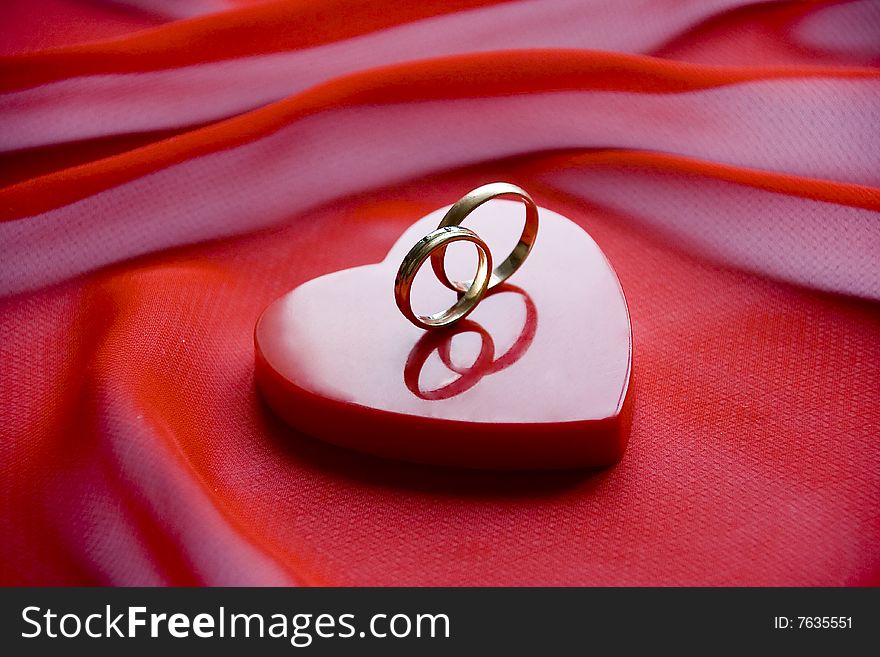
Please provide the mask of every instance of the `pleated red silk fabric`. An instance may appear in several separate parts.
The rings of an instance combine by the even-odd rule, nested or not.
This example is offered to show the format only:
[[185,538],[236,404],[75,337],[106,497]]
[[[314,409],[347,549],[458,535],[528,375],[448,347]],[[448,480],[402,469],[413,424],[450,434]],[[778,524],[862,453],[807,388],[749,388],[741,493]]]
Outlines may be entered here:
[[[878,585],[880,578],[880,3],[870,0],[795,3],[730,0],[319,2],[17,0],[0,7],[0,557],[2,584],[651,585]],[[585,228],[609,256],[627,295],[633,327],[633,427],[627,454],[615,467],[585,472],[496,473],[435,468],[382,460],[317,442],[286,427],[261,402],[254,384],[253,324],[266,304],[300,283],[333,270],[379,261],[408,224],[481,183],[507,179]]]

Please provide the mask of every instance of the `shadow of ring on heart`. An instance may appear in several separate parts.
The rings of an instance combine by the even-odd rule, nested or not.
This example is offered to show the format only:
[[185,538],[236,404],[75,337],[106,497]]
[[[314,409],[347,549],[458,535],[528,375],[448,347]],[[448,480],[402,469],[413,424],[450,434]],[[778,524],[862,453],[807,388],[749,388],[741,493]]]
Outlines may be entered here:
[[[425,332],[414,345],[407,358],[403,374],[405,385],[417,397],[427,400],[443,400],[459,395],[474,387],[485,377],[505,369],[516,363],[528,350],[534,339],[537,328],[538,316],[537,309],[530,295],[524,290],[513,285],[505,284],[487,294],[486,298],[508,294],[515,294],[523,300],[525,311],[525,320],[517,339],[500,357],[495,358],[495,342],[490,332],[474,319],[465,319],[448,328]],[[436,351],[443,366],[459,376],[455,380],[438,388],[426,390],[422,389],[420,381],[422,372],[429,358]],[[480,350],[471,366],[462,367],[455,364],[452,358],[452,341],[458,334],[473,333],[480,337]]]

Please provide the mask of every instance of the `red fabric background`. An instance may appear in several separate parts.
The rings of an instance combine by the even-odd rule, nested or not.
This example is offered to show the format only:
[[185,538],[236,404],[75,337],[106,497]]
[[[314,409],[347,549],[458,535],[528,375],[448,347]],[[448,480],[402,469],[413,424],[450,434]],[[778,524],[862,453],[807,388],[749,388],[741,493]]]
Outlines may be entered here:
[[[0,72],[0,474],[0,582],[7,584],[269,584],[880,585],[880,168],[880,13],[876,2],[455,2],[451,3],[161,2],[100,3],[42,0],[3,3]],[[253,326],[261,310],[281,293],[319,274],[379,260],[408,224],[480,183],[511,180],[589,231],[613,263],[626,293],[633,323],[635,406],[630,446],[619,466],[591,472],[505,474],[450,470],[385,461],[315,442],[282,425],[261,403],[253,383]]]

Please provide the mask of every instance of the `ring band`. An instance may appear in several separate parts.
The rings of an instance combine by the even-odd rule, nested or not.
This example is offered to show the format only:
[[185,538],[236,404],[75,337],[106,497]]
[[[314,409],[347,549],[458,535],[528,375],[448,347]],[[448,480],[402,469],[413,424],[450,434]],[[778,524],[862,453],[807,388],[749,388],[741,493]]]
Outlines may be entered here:
[[[473,190],[464,196],[451,207],[441,221],[438,228],[457,226],[474,210],[487,201],[500,196],[518,196],[526,205],[526,220],[520,239],[506,259],[493,270],[487,287],[491,290],[508,278],[522,265],[532,248],[538,231],[538,209],[530,195],[524,189],[509,183],[497,182],[484,185]],[[472,282],[454,282],[449,279],[445,271],[444,261],[446,249],[444,245],[431,254],[431,265],[439,280],[447,287],[459,292],[464,292],[473,286]]]
[[[445,226],[435,230],[419,240],[405,256],[396,276],[394,288],[395,299],[399,309],[408,320],[420,328],[427,329],[439,327],[451,324],[463,318],[473,310],[485,294],[489,285],[492,268],[491,254],[487,246],[473,231],[457,226]],[[439,249],[445,250],[447,245],[456,241],[469,241],[474,243],[477,248],[478,258],[477,270],[474,279],[462,290],[458,300],[454,305],[444,311],[425,316],[414,314],[411,305],[411,287],[416,274],[426,259]]]

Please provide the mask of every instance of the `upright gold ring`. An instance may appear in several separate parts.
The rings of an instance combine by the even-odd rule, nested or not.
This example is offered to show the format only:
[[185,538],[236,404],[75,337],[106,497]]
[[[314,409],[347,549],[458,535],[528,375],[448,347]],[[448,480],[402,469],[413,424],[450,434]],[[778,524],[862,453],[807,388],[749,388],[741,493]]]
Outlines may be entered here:
[[[447,226],[438,228],[419,240],[405,256],[396,276],[394,287],[395,300],[402,314],[411,322],[420,328],[429,329],[451,324],[467,316],[476,306],[485,294],[490,283],[490,273],[492,269],[492,259],[488,246],[471,230],[457,226]],[[463,289],[454,288],[460,292],[457,302],[446,310],[430,315],[416,315],[411,308],[411,286],[418,271],[427,258],[440,249],[445,249],[451,243],[457,241],[469,241],[474,243],[477,248],[478,258],[477,270],[473,280]]]
[[[439,227],[459,226],[470,213],[487,201],[502,196],[515,196],[522,200],[526,207],[526,216],[524,228],[518,242],[506,259],[496,266],[491,275],[488,286],[491,290],[508,278],[523,264],[534,244],[538,230],[538,210],[534,201],[526,191],[515,185],[503,182],[497,182],[484,185],[473,190],[464,196],[451,207],[441,221]],[[441,283],[451,289],[461,292],[472,288],[472,282],[452,282],[446,274],[444,263],[446,248],[442,246],[431,255],[432,268]]]

